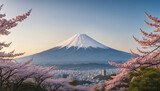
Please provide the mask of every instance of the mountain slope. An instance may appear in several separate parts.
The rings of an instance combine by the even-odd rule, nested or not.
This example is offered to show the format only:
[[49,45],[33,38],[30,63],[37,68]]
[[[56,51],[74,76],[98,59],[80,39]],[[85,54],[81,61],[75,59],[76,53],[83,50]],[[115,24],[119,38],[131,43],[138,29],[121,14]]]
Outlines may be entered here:
[[131,57],[131,54],[124,52],[113,49],[106,46],[96,41],[85,34],[76,34],[76,35],[72,37],[66,41],[56,47],[53,48],[36,54],[21,58],[17,59],[21,61],[24,60],[29,59],[33,57],[34,57],[34,61],[31,63],[34,64],[50,65],[57,64],[74,64],[91,63],[98,63],[102,64],[107,63],[108,60],[119,62],[121,62],[121,60],[123,60],[125,61]]

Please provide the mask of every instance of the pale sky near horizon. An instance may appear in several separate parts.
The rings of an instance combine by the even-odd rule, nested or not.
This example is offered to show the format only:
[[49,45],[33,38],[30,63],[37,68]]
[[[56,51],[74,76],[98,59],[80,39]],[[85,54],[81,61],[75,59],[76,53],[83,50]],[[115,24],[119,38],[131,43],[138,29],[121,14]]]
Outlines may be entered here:
[[155,0],[154,1],[150,0],[0,0],[0,4],[5,4],[1,12],[2,13],[6,13],[6,18],[8,19],[24,13],[29,9],[33,9],[31,15],[27,19],[22,22],[16,27],[10,30],[11,34],[8,36],[1,36],[0,41],[13,42],[11,46],[4,50],[10,51],[14,49],[17,52],[27,52],[24,56],[29,55],[43,51],[52,48],[61,43],[67,39],[78,33],[82,33],[86,34],[101,43],[109,47],[123,51],[128,52],[131,48],[131,50],[135,50],[138,45],[134,41],[132,37],[133,35],[138,38],[141,38],[142,36],[139,30],[141,28],[147,32],[151,32],[152,28],[148,27],[144,22],[144,20],[149,21],[145,16],[145,12],[146,12],[154,16],[160,17],[160,5],[159,7],[160,2]]

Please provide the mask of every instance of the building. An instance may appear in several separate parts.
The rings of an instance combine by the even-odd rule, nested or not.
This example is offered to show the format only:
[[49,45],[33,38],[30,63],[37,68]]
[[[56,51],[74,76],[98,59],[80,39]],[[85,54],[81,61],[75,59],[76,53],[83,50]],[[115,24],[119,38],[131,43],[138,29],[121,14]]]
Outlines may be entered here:
[[102,76],[106,76],[106,71],[107,70],[103,69],[101,74]]

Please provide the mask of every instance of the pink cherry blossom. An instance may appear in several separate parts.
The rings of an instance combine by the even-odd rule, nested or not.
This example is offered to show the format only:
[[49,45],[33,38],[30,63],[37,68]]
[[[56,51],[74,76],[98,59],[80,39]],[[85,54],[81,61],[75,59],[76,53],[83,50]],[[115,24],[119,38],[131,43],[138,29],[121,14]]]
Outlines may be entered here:
[[[119,88],[116,86],[120,85],[124,85],[128,86],[128,84],[124,82],[124,80],[129,78],[129,74],[130,72],[134,72],[140,70],[140,67],[144,66],[149,67],[156,68],[160,69],[160,44],[159,46],[160,40],[160,33],[159,35],[160,29],[160,20],[156,17],[152,17],[152,16],[145,13],[148,18],[152,20],[153,23],[149,23],[145,21],[146,24],[150,26],[152,26],[156,28],[157,29],[152,31],[154,32],[148,33],[144,32],[141,28],[140,30],[143,35],[144,35],[143,40],[139,40],[133,36],[134,40],[139,44],[141,45],[144,50],[142,51],[141,49],[137,48],[137,49],[139,53],[135,53],[131,51],[132,54],[138,57],[133,58],[133,57],[126,62],[122,64],[116,64],[118,63],[108,61],[110,65],[116,66],[122,69],[118,70],[118,72],[120,73],[115,76],[112,76],[113,79],[108,81],[106,81],[107,86],[106,87],[106,91],[110,91],[114,88],[118,89],[115,91],[125,91],[125,87],[121,87]],[[132,78],[131,82],[133,80]]]

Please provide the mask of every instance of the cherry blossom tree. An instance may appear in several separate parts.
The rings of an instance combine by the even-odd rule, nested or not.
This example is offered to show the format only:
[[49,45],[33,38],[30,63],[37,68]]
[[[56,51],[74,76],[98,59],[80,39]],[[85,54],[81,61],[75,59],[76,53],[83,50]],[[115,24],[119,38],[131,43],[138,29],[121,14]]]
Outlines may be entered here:
[[[27,18],[30,14],[31,12],[31,11],[30,9],[27,13],[17,16],[14,18],[8,20],[4,18],[6,15],[7,14],[0,14],[0,35],[9,35],[10,33],[9,29],[10,29],[17,26],[18,22],[20,22]],[[0,61],[10,61],[14,59],[12,58],[25,54],[23,53],[14,53],[14,51],[12,51],[8,53],[6,53],[2,51],[1,53],[0,51]],[[9,47],[11,43],[9,43],[1,42],[0,45],[0,50],[4,49],[2,48],[5,47]],[[1,11],[3,5],[1,5],[0,8]]]
[[[3,78],[2,79],[4,83],[2,85],[3,88],[6,88],[10,91],[17,91],[18,87],[27,79],[31,77],[33,75],[34,75],[32,71],[32,70],[29,69],[30,65],[28,64],[34,59],[31,59],[23,63],[17,63],[19,62],[13,63],[15,62],[11,63],[13,62],[8,62],[8,63],[7,67],[6,65],[3,67],[7,70],[2,69],[4,70],[4,74],[1,74],[4,76],[2,76]],[[5,64],[7,63],[3,63]]]
[[[19,69],[25,68],[27,64],[29,64],[31,60],[28,61],[22,64],[23,63],[18,63],[13,60],[15,56],[16,57],[24,54],[25,53],[14,53],[14,51],[12,51],[8,53],[6,53],[3,51],[1,50],[5,47],[9,47],[11,43],[9,43],[1,42],[0,45],[0,90],[3,86],[4,87],[9,85],[7,84],[11,79],[14,76],[18,73],[20,72],[17,72],[21,70]],[[9,35],[10,33],[9,29],[13,28],[13,27],[17,26],[18,22],[20,22],[27,18],[30,15],[31,11],[30,9],[29,11],[24,14],[14,17],[16,18],[8,19],[10,20],[5,19],[6,14],[0,14],[0,35]],[[3,5],[1,5],[0,8],[1,11]],[[17,70],[18,69],[20,70]]]
[[54,74],[56,73],[51,73],[51,70],[52,72],[55,68],[55,66],[47,67],[43,68],[45,67],[38,66],[34,66],[32,69],[32,70],[34,74],[32,77],[34,82],[36,83],[39,88],[43,82],[48,79],[53,78],[54,78]]
[[[17,61],[13,59],[18,56],[25,54],[23,53],[14,53],[14,51],[12,51],[8,53],[3,52],[2,50],[4,47],[8,47],[12,44],[10,43],[0,42],[0,90],[4,89],[8,91],[17,91],[20,86],[21,86],[23,82],[31,82],[36,83],[38,89],[39,88],[43,88],[44,91],[71,91],[76,90],[83,91],[87,91],[90,89],[86,88],[78,87],[69,85],[68,80],[59,80],[61,79],[55,80],[54,78],[54,74],[56,74],[51,72],[55,69],[55,66],[47,67],[38,66],[34,65],[29,65],[33,58],[23,63],[17,62]],[[30,15],[31,11],[30,9],[28,12],[22,15],[17,16],[14,18],[8,20],[4,18],[5,16],[5,14],[0,14],[0,35],[9,35],[10,33],[9,29],[10,29],[17,26],[18,22],[20,22],[27,18]],[[0,8],[1,11],[3,5],[1,5]]]
[[[152,26],[157,30],[153,30],[153,32],[149,33],[144,32],[142,29],[140,29],[141,33],[145,36],[141,39],[143,40],[139,40],[133,36],[134,40],[143,47],[140,49],[141,48],[137,48],[137,49],[139,53],[135,53],[131,51],[131,53],[137,57],[133,57],[126,62],[122,64],[118,64],[114,62],[110,62],[109,60],[109,64],[121,68],[120,70],[116,70],[120,73],[115,76],[112,76],[113,80],[106,81],[107,86],[106,87],[106,91],[110,91],[114,90],[121,91],[125,91],[125,88],[128,87],[128,83],[127,79],[129,79],[129,73],[131,72],[135,72],[140,70],[140,67],[144,67],[142,66],[156,68],[160,69],[160,36],[159,31],[160,33],[160,19],[159,19],[156,17],[152,17],[152,16],[145,13],[146,15],[153,23],[149,23],[145,21],[146,24],[150,26]],[[133,77],[131,81],[135,78]]]

